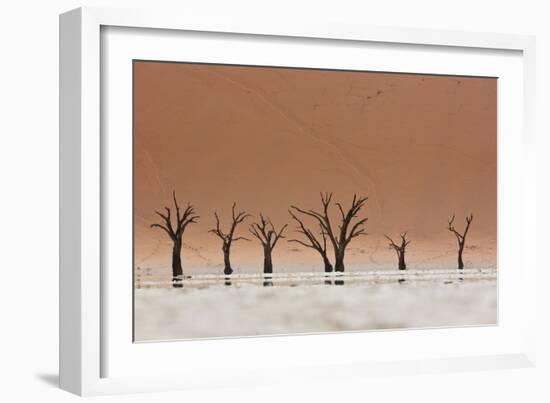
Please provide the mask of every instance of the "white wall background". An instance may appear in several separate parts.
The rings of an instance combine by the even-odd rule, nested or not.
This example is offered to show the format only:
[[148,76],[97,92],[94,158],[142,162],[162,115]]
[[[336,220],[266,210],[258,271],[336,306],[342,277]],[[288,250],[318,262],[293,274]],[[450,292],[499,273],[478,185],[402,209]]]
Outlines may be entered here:
[[[357,23],[531,34],[538,35],[538,89],[537,93],[540,179],[539,200],[539,228],[537,241],[541,258],[547,240],[549,194],[547,189],[549,166],[548,152],[550,127],[547,116],[550,111],[550,14],[546,1],[448,0],[323,1],[289,0],[229,0],[178,1],[156,0],[69,1],[11,0],[0,4],[0,152],[0,354],[0,400],[7,402],[30,401],[74,402],[75,397],[57,389],[58,261],[58,14],[81,5],[95,5],[115,7],[176,7],[187,13],[214,13],[229,18],[236,13],[253,16],[267,14],[274,19],[283,19],[288,15],[320,18],[330,21],[348,21]],[[420,401],[425,402],[505,401],[550,402],[547,384],[550,377],[550,313],[548,272],[542,272],[539,279],[539,312],[540,324],[538,352],[539,366],[535,369],[407,377],[383,377],[328,384],[307,384],[297,387],[269,387],[94,398],[103,401],[151,402],[155,401],[220,402],[277,402],[281,401],[350,402]],[[542,270],[550,270],[547,263],[539,259]]]

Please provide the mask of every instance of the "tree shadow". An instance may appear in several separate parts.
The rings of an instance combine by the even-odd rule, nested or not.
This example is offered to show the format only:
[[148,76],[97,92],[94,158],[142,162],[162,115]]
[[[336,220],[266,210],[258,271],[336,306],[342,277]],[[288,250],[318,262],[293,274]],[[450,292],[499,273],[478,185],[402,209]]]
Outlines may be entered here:
[[325,276],[324,284],[327,285],[332,285],[332,278],[330,276],[326,275]]

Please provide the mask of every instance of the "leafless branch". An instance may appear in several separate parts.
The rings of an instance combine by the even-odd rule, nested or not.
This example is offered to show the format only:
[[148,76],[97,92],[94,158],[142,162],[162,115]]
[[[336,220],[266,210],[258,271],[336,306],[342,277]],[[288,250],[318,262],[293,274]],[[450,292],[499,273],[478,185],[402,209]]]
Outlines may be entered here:
[[284,238],[283,233],[287,226],[286,224],[277,232],[273,224],[270,219],[266,219],[261,213],[260,215],[260,220],[258,223],[254,223],[250,226],[249,231],[261,242],[263,246],[268,248],[273,249],[279,239]]
[[229,231],[230,232],[226,233],[220,228],[220,220],[216,211],[214,214],[216,221],[216,227],[208,231],[214,234],[221,238],[224,244],[230,245],[233,241],[244,240],[250,240],[244,237],[239,237],[235,238],[234,234],[238,225],[251,216],[244,211],[238,212],[236,210],[236,203],[233,203],[232,208],[232,220]]
[[180,210],[174,190],[173,193],[173,198],[176,214],[175,228],[172,223],[171,210],[169,207],[165,207],[166,214],[156,211],[155,212],[162,220],[164,224],[160,224],[156,223],[151,225],[151,227],[161,228],[174,240],[180,239],[188,224],[196,223],[199,217],[195,212],[194,207],[189,203],[182,218],[180,215]]
[[[306,236],[310,243],[308,244],[300,240],[296,239],[291,239],[287,242],[294,242],[306,247],[311,248],[316,250],[322,254],[326,254],[327,250],[326,245],[326,234],[321,223],[320,225],[323,242],[322,244],[312,232],[312,231],[305,227],[305,223],[296,216],[290,209],[289,213],[292,219],[295,220],[298,225],[296,231]],[[298,209],[295,210],[299,211]]]
[[456,237],[458,242],[458,268],[463,270],[464,265],[462,255],[465,245],[467,235],[471,224],[473,220],[473,213],[466,217],[466,225],[464,230],[462,234],[455,229],[454,224],[455,214],[448,220],[448,230],[453,233]]
[[473,220],[473,214],[470,214],[470,215],[466,217],[466,225],[463,233],[462,234],[457,231],[454,226],[455,214],[453,214],[453,215],[448,221],[448,230],[454,234],[457,238],[459,245],[464,244],[466,236],[469,230],[471,224]]
[[173,278],[176,278],[182,275],[181,259],[180,255],[181,251],[183,234],[187,226],[192,223],[196,223],[199,217],[195,212],[194,208],[189,202],[183,216],[181,216],[180,208],[177,200],[175,191],[173,191],[172,196],[176,215],[174,225],[172,222],[171,210],[169,207],[165,207],[165,214],[158,211],[154,211],[161,219],[163,223],[155,223],[151,224],[150,228],[159,228],[168,234],[173,243],[172,266]]

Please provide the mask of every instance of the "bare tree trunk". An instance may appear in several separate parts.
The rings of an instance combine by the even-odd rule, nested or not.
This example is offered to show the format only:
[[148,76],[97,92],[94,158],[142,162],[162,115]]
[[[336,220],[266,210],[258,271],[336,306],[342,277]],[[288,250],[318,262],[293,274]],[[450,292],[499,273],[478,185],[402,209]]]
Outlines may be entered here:
[[272,249],[268,247],[264,247],[264,274],[270,274],[273,272],[272,253]]
[[224,257],[224,275],[232,275],[233,271],[230,261],[230,250],[232,242],[242,240],[249,240],[243,237],[235,237],[234,234],[238,224],[242,223],[250,215],[243,212],[236,213],[236,203],[233,203],[232,210],[232,223],[228,232],[226,234],[220,227],[220,221],[217,213],[213,212],[216,220],[216,227],[208,232],[215,234],[222,240],[222,249]]
[[340,251],[337,251],[335,254],[335,265],[334,270],[337,272],[344,272],[345,268],[344,267],[344,250]]
[[223,247],[224,261],[224,273],[225,275],[229,275],[233,273],[233,269],[231,268],[230,257],[230,248],[226,246]]
[[406,231],[400,234],[401,242],[400,244],[396,244],[388,235],[383,235],[390,241],[389,245],[390,249],[394,249],[398,258],[398,270],[406,270],[405,255],[406,247],[410,244],[410,240],[406,239],[407,233]]
[[399,258],[398,269],[401,270],[406,270],[405,256],[405,252],[404,251],[400,253],[399,254]]
[[[335,263],[334,270],[337,272],[344,272],[344,262],[345,250],[351,240],[366,233],[363,227],[368,218],[361,219],[353,223],[359,212],[365,205],[367,198],[354,196],[351,206],[346,212],[340,203],[335,203],[341,215],[341,224],[338,225],[339,233],[334,232],[330,216],[330,205],[332,198],[332,193],[321,193],[321,200],[323,207],[322,211],[306,210],[301,209],[295,206],[291,206],[290,216],[300,224],[298,231],[305,235],[309,239],[310,245],[297,240],[292,240],[304,246],[313,248],[322,254],[326,254],[326,250],[327,238],[331,243],[335,253]],[[292,210],[315,219],[319,223],[322,240],[322,244],[314,235],[311,231],[307,229],[302,221],[292,213]],[[326,263],[325,270],[327,271]]]
[[464,270],[464,265],[462,255],[463,254],[464,244],[463,244],[459,247],[458,256],[458,269],[462,270],[463,268]]
[[458,269],[461,270],[464,268],[464,263],[462,257],[463,252],[465,245],[467,235],[471,224],[473,220],[473,213],[466,217],[466,226],[463,233],[460,233],[455,229],[454,224],[455,214],[448,220],[448,230],[453,233],[456,237],[458,242],[459,247],[458,252]]
[[[286,224],[277,232],[273,224],[269,218],[265,218],[260,212],[260,221],[252,224],[249,229],[250,233],[259,240],[263,247],[264,255],[264,266],[263,270],[264,274],[269,274],[273,273],[272,253],[279,239],[284,238],[283,233],[287,226]],[[272,277],[266,277],[270,279]]]
[[178,241],[175,241],[173,246],[172,261],[172,269],[173,279],[176,279],[178,277],[182,276],[183,273],[181,259],[181,254],[182,244],[181,240],[176,240]]
[[324,265],[324,269],[326,273],[333,272],[333,267],[329,260],[327,256],[325,256],[327,255],[323,256]]
[[196,223],[199,216],[195,214],[194,208],[189,202],[183,213],[181,211],[176,199],[175,191],[174,190],[173,195],[176,217],[175,223],[173,223],[172,214],[172,209],[168,207],[165,207],[165,213],[154,211],[162,219],[162,223],[154,223],[149,226],[152,228],[159,228],[165,232],[173,242],[172,261],[172,278],[174,287],[181,287],[182,283],[176,284],[178,279],[180,281],[183,274],[181,258],[181,251],[183,242],[182,239],[185,229],[189,224]]

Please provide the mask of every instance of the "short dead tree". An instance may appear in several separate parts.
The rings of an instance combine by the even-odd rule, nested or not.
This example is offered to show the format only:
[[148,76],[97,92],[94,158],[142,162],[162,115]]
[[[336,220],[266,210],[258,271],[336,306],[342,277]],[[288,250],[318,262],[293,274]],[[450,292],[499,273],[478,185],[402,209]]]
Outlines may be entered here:
[[458,269],[462,270],[464,267],[463,259],[462,257],[467,235],[472,221],[473,221],[473,214],[470,214],[470,216],[466,217],[466,226],[462,234],[455,229],[454,225],[455,213],[452,217],[448,222],[448,230],[453,233],[456,237],[458,244]]
[[287,226],[286,224],[278,231],[276,231],[274,226],[270,220],[265,218],[261,213],[260,216],[260,223],[253,223],[250,227],[249,231],[259,240],[263,247],[264,255],[264,268],[263,270],[264,274],[271,274],[273,271],[272,252],[276,245],[279,239],[284,238],[283,233]]
[[405,254],[406,248],[411,242],[406,238],[407,232],[405,232],[400,234],[401,241],[400,244],[396,244],[388,235],[384,235],[389,241],[389,247],[395,251],[397,255],[398,259],[398,270],[406,270]]
[[163,224],[155,223],[151,225],[152,228],[159,228],[166,232],[166,233],[173,242],[172,255],[172,271],[173,281],[180,280],[183,273],[181,258],[181,251],[183,243],[183,235],[187,226],[192,223],[196,223],[199,216],[195,214],[194,208],[189,202],[182,214],[176,199],[175,190],[173,193],[173,200],[175,207],[176,215],[175,226],[172,222],[171,211],[170,207],[165,207],[165,214],[158,211],[155,212],[163,220]]
[[244,237],[235,237],[235,231],[238,225],[243,222],[247,218],[251,216],[244,211],[236,213],[236,203],[233,203],[232,210],[232,222],[229,230],[227,233],[221,230],[219,217],[216,211],[214,214],[216,221],[216,228],[210,230],[210,232],[218,236],[222,241],[222,248],[224,259],[224,274],[229,275],[233,273],[230,260],[230,252],[232,243],[241,240],[251,241]]
[[289,210],[290,216],[295,220],[298,225],[295,231],[302,234],[306,237],[307,241],[304,241],[296,239],[291,239],[287,242],[297,243],[307,248],[315,249],[321,256],[324,264],[324,271],[327,273],[333,272],[333,266],[330,261],[327,254],[327,235],[324,230],[322,226],[320,226],[320,240],[310,229],[306,227],[302,220],[297,217],[293,212]]
[[340,213],[341,219],[337,229],[333,228],[329,214],[329,210],[332,198],[332,193],[321,193],[321,200],[323,208],[320,212],[313,210],[304,210],[295,206],[291,207],[293,210],[302,214],[316,219],[321,227],[322,234],[328,238],[332,244],[335,256],[335,264],[334,268],[336,272],[344,272],[345,269],[344,264],[345,251],[350,242],[355,238],[362,235],[366,235],[366,230],[362,227],[369,218],[364,218],[359,220],[352,225],[352,221],[356,218],[359,212],[364,206],[368,198],[354,195],[351,206],[345,211],[340,203],[335,203]]

